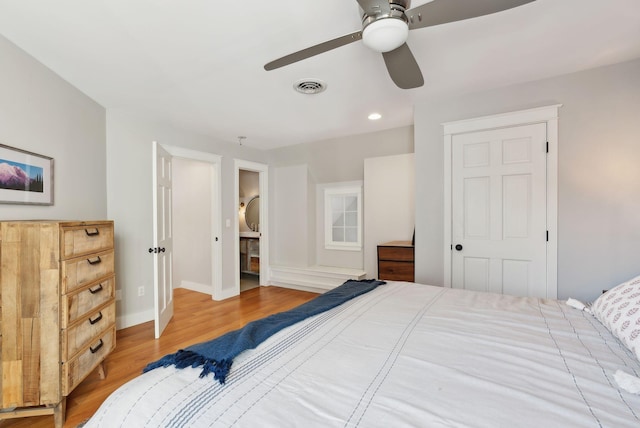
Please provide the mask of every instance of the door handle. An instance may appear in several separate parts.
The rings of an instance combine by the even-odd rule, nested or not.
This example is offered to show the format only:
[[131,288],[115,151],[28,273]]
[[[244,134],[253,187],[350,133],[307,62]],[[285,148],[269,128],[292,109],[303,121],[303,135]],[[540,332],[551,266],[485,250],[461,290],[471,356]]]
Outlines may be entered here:
[[463,248],[463,246],[461,244],[457,244],[456,246],[455,244],[455,248],[457,251],[461,251]]

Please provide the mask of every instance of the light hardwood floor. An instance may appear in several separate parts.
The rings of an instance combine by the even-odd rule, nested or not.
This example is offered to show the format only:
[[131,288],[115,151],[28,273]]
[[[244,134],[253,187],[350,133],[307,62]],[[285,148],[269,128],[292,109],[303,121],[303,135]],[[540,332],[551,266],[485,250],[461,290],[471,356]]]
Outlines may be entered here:
[[[67,407],[65,428],[74,428],[93,414],[108,395],[124,383],[140,374],[146,364],[176,350],[196,343],[214,338],[224,333],[241,327],[251,321],[275,313],[287,310],[314,298],[318,294],[270,286],[254,288],[243,292],[240,296],[221,301],[213,301],[209,295],[182,289],[174,290],[174,317],[159,340],[155,340],[153,321],[118,331],[116,350],[106,358],[105,365],[107,376],[105,380],[100,380],[96,371],[89,375],[72,393],[67,399]],[[8,420],[0,422],[0,427],[49,428],[53,427],[53,416],[36,417]]]

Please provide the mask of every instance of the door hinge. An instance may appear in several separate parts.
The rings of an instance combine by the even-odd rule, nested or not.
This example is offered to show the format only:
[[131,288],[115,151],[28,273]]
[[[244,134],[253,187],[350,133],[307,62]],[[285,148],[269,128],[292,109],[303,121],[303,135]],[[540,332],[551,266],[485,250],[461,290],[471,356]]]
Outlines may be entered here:
[[549,153],[549,143],[547,140],[546,145],[546,153]]
[[549,232],[547,229],[546,234],[546,240],[548,243],[549,239]]

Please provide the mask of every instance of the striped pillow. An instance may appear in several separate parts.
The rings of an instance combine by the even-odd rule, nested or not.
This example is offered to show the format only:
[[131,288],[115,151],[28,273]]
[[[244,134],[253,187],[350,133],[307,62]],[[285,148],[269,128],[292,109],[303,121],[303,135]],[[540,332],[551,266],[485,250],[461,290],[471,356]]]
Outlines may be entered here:
[[640,361],[640,276],[636,277],[617,286],[599,297],[593,304],[591,308],[592,312],[601,323],[630,350],[635,354],[636,358]]

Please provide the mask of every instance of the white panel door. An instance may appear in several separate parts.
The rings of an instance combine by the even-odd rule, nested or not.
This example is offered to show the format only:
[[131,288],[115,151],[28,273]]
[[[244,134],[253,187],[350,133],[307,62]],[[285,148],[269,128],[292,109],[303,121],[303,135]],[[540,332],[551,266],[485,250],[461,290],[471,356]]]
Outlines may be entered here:
[[172,170],[171,155],[156,142],[153,142],[153,160],[154,214],[153,218],[154,236],[154,302],[155,324],[155,337],[159,338],[173,315],[172,255]]
[[546,242],[546,125],[541,123],[493,130],[454,135],[452,139],[452,287],[522,296],[546,297]]

